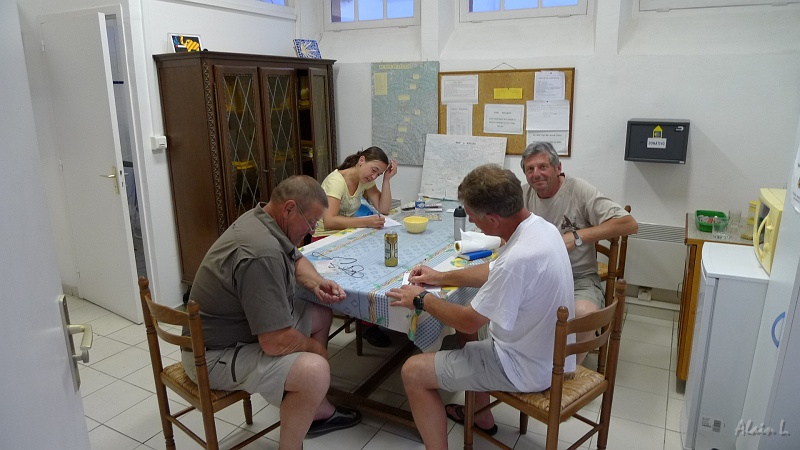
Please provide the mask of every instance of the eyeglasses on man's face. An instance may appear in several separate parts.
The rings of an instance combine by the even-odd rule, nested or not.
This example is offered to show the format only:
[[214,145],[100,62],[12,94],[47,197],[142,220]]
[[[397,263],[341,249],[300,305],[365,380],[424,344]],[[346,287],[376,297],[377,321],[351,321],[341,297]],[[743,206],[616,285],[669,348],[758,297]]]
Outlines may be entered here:
[[299,203],[300,202],[296,202],[296,205],[301,216],[309,227],[309,234],[314,234],[317,227],[317,222],[311,222],[307,219],[303,210]]

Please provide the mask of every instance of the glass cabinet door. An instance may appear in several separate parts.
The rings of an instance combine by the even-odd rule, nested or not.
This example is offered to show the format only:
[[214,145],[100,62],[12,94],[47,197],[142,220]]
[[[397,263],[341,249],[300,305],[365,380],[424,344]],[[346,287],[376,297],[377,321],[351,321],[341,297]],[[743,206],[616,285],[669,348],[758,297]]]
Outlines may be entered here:
[[215,66],[218,117],[220,124],[219,129],[222,160],[219,162],[226,191],[228,219],[230,223],[243,213],[253,208],[261,201],[268,201],[264,168],[262,129],[257,72],[255,68]]
[[310,68],[309,72],[310,86],[311,120],[313,141],[313,150],[314,172],[309,174],[319,180],[323,180],[333,169],[334,163],[333,159],[330,127],[329,106],[328,78],[326,70]]
[[270,190],[282,181],[293,175],[300,173],[298,169],[297,120],[295,105],[296,79],[295,71],[291,69],[280,69],[260,68],[263,93],[262,93],[268,139],[270,143],[267,158],[267,162],[270,176],[269,180]]

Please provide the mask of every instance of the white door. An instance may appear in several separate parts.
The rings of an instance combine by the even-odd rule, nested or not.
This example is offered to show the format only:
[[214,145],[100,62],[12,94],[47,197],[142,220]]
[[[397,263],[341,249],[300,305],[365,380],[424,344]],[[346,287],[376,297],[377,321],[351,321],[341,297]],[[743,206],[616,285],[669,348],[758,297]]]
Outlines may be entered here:
[[41,180],[40,160],[25,62],[16,1],[0,0],[0,39],[3,43],[0,53],[4,62],[3,81],[0,85],[0,140],[5,148],[0,153],[0,250],[0,301],[3,307],[0,322],[3,338],[0,355],[5,367],[0,373],[0,447],[11,449],[88,449],[90,445],[80,393],[75,391],[70,373],[66,347],[57,300],[61,291],[60,278],[55,260],[55,248]]
[[142,321],[138,298],[137,277],[127,199],[111,73],[105,15],[96,11],[77,15],[47,19],[42,24],[44,54],[49,84],[53,126],[61,162],[74,251],[79,274],[78,289],[81,297],[137,323]]

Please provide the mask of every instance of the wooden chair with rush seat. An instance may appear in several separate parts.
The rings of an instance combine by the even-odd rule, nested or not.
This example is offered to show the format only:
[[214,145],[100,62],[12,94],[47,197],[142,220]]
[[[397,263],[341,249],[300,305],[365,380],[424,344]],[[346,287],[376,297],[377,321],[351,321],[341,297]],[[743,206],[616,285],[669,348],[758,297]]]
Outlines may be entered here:
[[[528,416],[547,424],[546,450],[557,450],[560,424],[573,416],[592,427],[569,448],[574,449],[586,442],[594,433],[598,435],[597,448],[605,450],[608,437],[619,350],[625,299],[626,282],[620,278],[616,283],[614,300],[604,308],[582,317],[568,320],[568,310],[564,307],[559,308],[557,315],[551,388],[541,392],[531,393],[518,393],[494,391],[489,393],[495,400],[479,411],[475,411],[475,392],[469,391],[465,392],[464,450],[472,450],[474,433],[478,434],[500,448],[512,449],[473,425],[475,415],[485,409],[494,407],[501,403],[505,403],[520,411],[520,435],[527,432]],[[584,353],[593,349],[599,349],[598,370],[594,371],[580,365],[574,374],[564,374],[565,359],[570,355]],[[582,408],[601,395],[602,399],[599,421],[593,421],[579,414]],[[599,329],[603,332],[591,340],[567,344],[567,335]]]
[[[189,300],[185,312],[155,303],[151,296],[148,279],[140,276],[139,281],[141,301],[158,402],[166,448],[175,449],[173,425],[177,426],[204,448],[211,449],[219,449],[214,418],[215,413],[242,400],[245,420],[248,425],[253,425],[252,408],[250,394],[244,391],[225,391],[211,389],[209,385],[199,306],[195,301]],[[191,349],[194,355],[197,377],[197,384],[189,378],[180,362],[164,367],[162,359],[159,340],[178,346],[183,349]],[[195,409],[202,413],[205,441],[179,420],[182,416]],[[171,389],[192,406],[175,413],[171,413],[166,388]],[[229,448],[239,449],[253,442],[262,436],[279,427],[281,422],[277,422]],[[163,324],[189,328],[190,336],[183,336],[179,332],[169,331]]]
[[[614,293],[614,286],[617,279],[624,278],[626,259],[628,235],[622,236],[596,242],[595,246],[597,253],[605,256],[607,262],[598,261],[598,272],[601,282],[606,282],[605,287],[605,298],[607,302],[611,299]],[[629,214],[631,211],[631,206],[627,204],[624,208]]]

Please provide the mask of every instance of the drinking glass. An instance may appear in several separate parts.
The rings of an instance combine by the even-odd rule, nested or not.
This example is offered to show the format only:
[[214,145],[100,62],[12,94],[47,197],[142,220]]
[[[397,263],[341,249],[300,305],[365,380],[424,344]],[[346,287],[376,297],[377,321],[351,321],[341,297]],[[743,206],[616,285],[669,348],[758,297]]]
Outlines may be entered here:
[[728,223],[728,218],[724,217],[714,217],[712,225],[712,238],[719,240],[725,240],[729,238],[727,231]]
[[729,221],[728,226],[728,233],[734,237],[739,235],[739,229],[741,222],[741,217],[742,213],[741,210],[735,209],[728,211],[728,217]]

